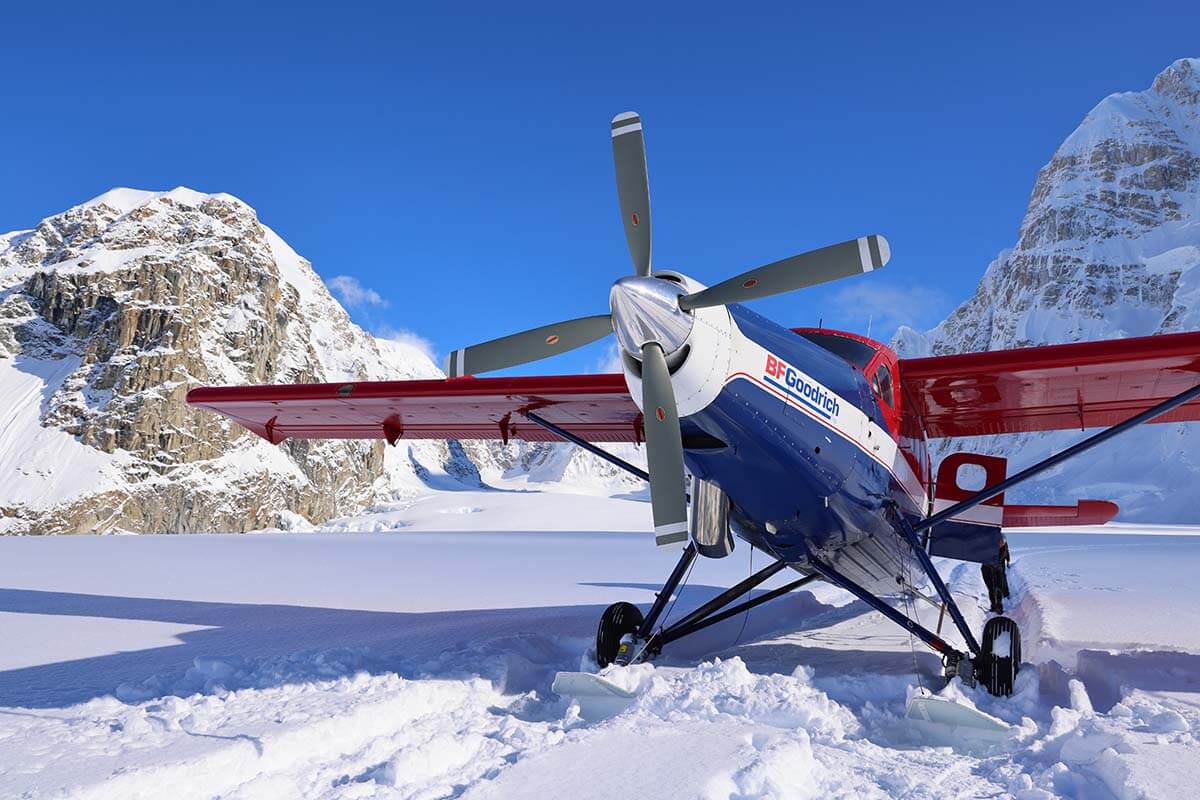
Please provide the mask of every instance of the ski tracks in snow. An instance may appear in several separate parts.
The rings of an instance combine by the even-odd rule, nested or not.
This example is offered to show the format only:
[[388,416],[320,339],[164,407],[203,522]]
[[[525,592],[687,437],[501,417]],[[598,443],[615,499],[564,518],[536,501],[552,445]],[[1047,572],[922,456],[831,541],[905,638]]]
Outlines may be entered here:
[[33,770],[54,776],[62,791],[28,793],[30,797],[63,795],[91,800],[150,798],[446,797],[495,774],[525,748],[549,745],[562,736],[561,728],[548,723],[522,722],[500,710],[513,702],[484,679],[408,681],[393,674],[373,676],[362,673],[346,678],[183,698],[171,697],[129,706],[111,698],[95,700],[62,713],[5,711],[5,762],[23,766],[0,777],[0,795],[14,796]]

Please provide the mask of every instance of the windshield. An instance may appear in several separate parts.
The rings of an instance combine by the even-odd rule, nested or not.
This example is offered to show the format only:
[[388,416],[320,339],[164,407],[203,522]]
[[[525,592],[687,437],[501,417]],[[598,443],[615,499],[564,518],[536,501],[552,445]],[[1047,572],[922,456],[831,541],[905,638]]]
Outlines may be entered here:
[[812,342],[842,358],[860,369],[864,369],[875,354],[875,349],[869,345],[853,339],[827,333],[809,331],[799,334]]

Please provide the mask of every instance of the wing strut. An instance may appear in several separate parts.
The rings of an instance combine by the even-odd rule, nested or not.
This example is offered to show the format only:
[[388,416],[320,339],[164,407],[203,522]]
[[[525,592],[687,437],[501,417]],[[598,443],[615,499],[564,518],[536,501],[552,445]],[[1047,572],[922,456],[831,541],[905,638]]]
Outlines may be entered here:
[[609,452],[562,428],[532,412],[524,412],[523,415],[532,422],[574,444],[645,481],[649,481],[649,474],[645,471]]
[[966,655],[960,653],[943,639],[885,602],[820,560],[810,557],[809,566],[830,583],[848,591],[880,613],[918,637],[933,650],[943,655],[951,654],[961,659]]
[[1112,427],[1103,430],[1084,440],[1021,471],[1005,480],[984,489],[968,498],[945,509],[917,523],[912,528],[913,534],[919,534],[952,517],[960,516],[964,512],[1053,467],[1066,460],[1082,453],[1128,430],[1166,414],[1200,396],[1199,384]]

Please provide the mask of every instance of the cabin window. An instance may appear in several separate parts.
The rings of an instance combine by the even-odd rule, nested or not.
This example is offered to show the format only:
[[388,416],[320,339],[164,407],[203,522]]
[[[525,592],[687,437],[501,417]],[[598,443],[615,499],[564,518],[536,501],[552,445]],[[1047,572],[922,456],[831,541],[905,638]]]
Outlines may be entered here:
[[889,408],[894,408],[894,399],[892,379],[890,371],[885,364],[880,364],[872,379],[872,386],[874,391]]

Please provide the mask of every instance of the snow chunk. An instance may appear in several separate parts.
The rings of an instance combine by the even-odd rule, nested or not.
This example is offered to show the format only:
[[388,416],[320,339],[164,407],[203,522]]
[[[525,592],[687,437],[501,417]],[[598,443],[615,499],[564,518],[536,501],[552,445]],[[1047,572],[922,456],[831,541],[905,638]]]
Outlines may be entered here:
[[1011,632],[1006,629],[999,634],[993,641],[992,649],[993,655],[999,658],[1009,658],[1012,654],[1012,641]]
[[[728,798],[803,798],[827,796],[823,788],[813,778],[814,774],[826,770],[815,758],[810,737],[802,730],[792,737],[767,737],[760,735],[750,737],[750,746],[758,751],[754,760],[731,775],[712,781],[705,797],[714,800]],[[797,776],[806,776],[803,780],[797,780]]]
[[834,701],[811,683],[811,671],[801,666],[791,675],[760,675],[751,673],[739,657],[727,660],[716,659],[690,670],[673,675],[652,669],[641,682],[643,691],[634,707],[634,712],[666,719],[678,714],[709,720],[731,716],[775,727],[794,729],[803,728],[813,735],[832,741],[839,741],[859,730],[858,723],[849,710]]
[[1087,691],[1083,683],[1076,679],[1071,679],[1068,685],[1071,707],[1072,709],[1086,715],[1094,714],[1094,709]]
[[1176,711],[1169,709],[1156,714],[1147,721],[1147,729],[1155,733],[1172,733],[1176,732],[1183,733],[1190,730],[1190,725],[1182,715]]

